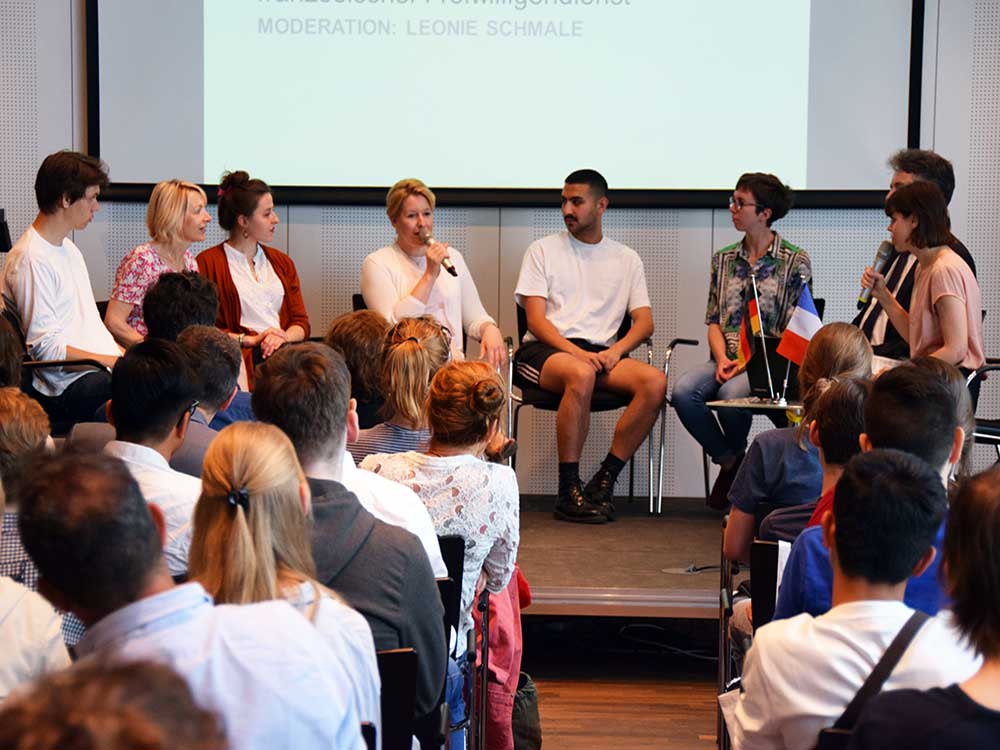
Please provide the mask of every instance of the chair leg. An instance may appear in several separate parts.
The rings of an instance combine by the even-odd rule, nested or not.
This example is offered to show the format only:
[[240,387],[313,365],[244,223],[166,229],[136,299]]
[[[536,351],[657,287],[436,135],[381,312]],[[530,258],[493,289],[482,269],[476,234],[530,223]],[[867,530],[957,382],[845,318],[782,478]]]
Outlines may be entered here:
[[708,499],[711,493],[710,484],[710,463],[707,452],[703,448],[703,470],[704,486],[705,498]]
[[[513,420],[509,437],[516,441],[517,441],[519,422],[519,414],[523,404],[518,403],[513,412]],[[515,452],[511,459],[511,467],[516,473],[516,467],[517,453]]]
[[[663,485],[665,458],[665,432],[666,412],[667,404],[665,402],[661,410],[660,421],[659,446],[658,482],[657,495],[656,514],[660,515],[662,511]],[[651,505],[649,513],[653,513],[653,509]]]
[[629,459],[629,502],[631,503],[634,499],[634,490],[635,468],[635,454]]
[[648,503],[650,513],[653,513],[654,493],[653,489],[654,485],[654,471],[653,450],[655,423],[653,424],[646,438],[647,446],[647,457],[648,461],[647,474],[648,479],[647,488]]

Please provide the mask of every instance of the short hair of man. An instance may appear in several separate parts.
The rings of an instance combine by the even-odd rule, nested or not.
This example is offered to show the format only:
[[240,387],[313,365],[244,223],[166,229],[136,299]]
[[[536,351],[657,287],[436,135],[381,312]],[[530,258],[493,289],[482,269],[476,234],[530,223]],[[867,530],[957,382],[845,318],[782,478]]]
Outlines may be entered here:
[[922,556],[930,549],[947,510],[946,491],[935,470],[920,458],[897,450],[874,450],[854,456],[849,460],[835,490],[833,508],[836,553],[840,568],[845,575],[872,583],[893,585],[907,580]]
[[153,572],[162,562],[160,535],[136,481],[120,459],[95,451],[82,452],[69,449],[56,454],[35,454],[27,461],[17,486],[19,532],[25,549],[38,568],[40,575],[73,606],[99,615],[107,614],[139,599]]
[[944,196],[935,184],[923,181],[917,181],[897,188],[885,201],[885,214],[890,217],[897,213],[907,218],[916,217],[917,225],[913,227],[909,240],[912,245],[919,248],[927,248],[945,245],[951,240],[950,221]]
[[132,750],[138,746],[148,750],[224,750],[228,747],[223,721],[216,713],[198,705],[185,679],[167,665],[150,661],[122,662],[103,659],[89,659],[68,669],[46,675],[4,703],[0,715],[0,748],[7,750],[32,750],[36,748],[99,748],[103,750]]
[[143,303],[143,317],[147,327],[149,337],[175,341],[179,333],[190,325],[215,325],[219,306],[218,292],[214,282],[193,271],[164,273],[147,291]]
[[142,444],[160,442],[166,438],[200,396],[200,381],[184,349],[174,342],[158,339],[148,339],[131,346],[116,363],[111,376],[111,411],[118,440]]
[[71,204],[84,196],[88,188],[96,186],[103,190],[109,183],[107,166],[100,160],[88,155],[68,150],[63,150],[46,156],[38,171],[34,186],[36,198],[40,211],[44,214],[55,214],[64,196]]
[[384,341],[390,325],[386,318],[376,311],[370,310],[359,310],[338,317],[332,323],[324,339],[324,343],[341,353],[350,372],[352,387],[352,397],[371,400],[380,395],[380,378]]
[[737,182],[735,190],[748,190],[754,197],[756,204],[755,211],[758,215],[766,209],[770,209],[771,213],[766,226],[770,226],[776,221],[784,217],[793,206],[794,196],[792,189],[773,174],[767,173],[755,172],[742,174]]
[[958,426],[962,427],[966,437],[958,469],[960,474],[968,474],[968,465],[975,442],[972,438],[975,430],[975,410],[965,376],[956,366],[935,357],[927,355],[911,359],[904,365],[922,368],[941,380],[948,388],[953,405],[954,404],[958,421]]
[[1000,468],[995,466],[961,483],[951,506],[943,546],[943,562],[941,569],[947,578],[952,610],[958,628],[977,652],[987,659],[1000,657]]
[[859,437],[864,430],[864,406],[871,389],[870,381],[858,379],[845,379],[833,381],[819,381],[830,383],[816,401],[813,414],[824,459],[827,465],[843,466],[849,460],[860,452]]
[[252,406],[257,419],[278,426],[291,440],[301,463],[305,465],[343,447],[346,434],[345,426],[350,394],[350,375],[343,358],[338,352],[317,341],[283,346],[255,370],[255,388],[252,395]]
[[871,393],[866,403],[864,416],[865,432],[874,448],[892,448],[916,455],[934,467],[941,469],[949,458],[952,448],[955,428],[960,425],[957,406],[948,384],[937,374],[927,369],[908,365],[902,365],[884,372],[874,381]]
[[606,180],[598,171],[591,169],[581,169],[574,171],[567,176],[564,181],[565,184],[586,184],[594,198],[598,200],[608,195],[608,184]]
[[50,424],[48,416],[39,403],[15,387],[0,388],[0,476],[4,490],[10,494],[14,477],[20,472],[20,467],[26,456],[44,446],[50,433]]
[[188,355],[191,363],[199,376],[201,385],[200,400],[203,405],[215,410],[219,410],[231,396],[238,380],[242,358],[239,345],[233,338],[214,326],[206,325],[194,325],[186,328],[178,335],[177,342]]
[[20,387],[22,372],[22,362],[24,354],[24,348],[23,341],[6,318],[0,317],[0,387]]
[[946,203],[950,203],[955,187],[955,177],[952,163],[933,151],[918,149],[902,149],[893,154],[888,161],[888,166],[895,172],[905,172],[913,175],[916,179],[926,181],[937,185],[945,199]]

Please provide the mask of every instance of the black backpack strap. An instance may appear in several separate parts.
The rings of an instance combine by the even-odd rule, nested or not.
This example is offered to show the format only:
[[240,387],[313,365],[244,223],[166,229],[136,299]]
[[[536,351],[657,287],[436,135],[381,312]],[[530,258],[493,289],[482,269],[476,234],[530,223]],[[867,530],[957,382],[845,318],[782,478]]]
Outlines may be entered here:
[[904,625],[889,646],[869,676],[832,728],[844,730],[852,730],[867,702],[881,691],[882,687],[919,630],[929,618],[925,612],[915,611]]

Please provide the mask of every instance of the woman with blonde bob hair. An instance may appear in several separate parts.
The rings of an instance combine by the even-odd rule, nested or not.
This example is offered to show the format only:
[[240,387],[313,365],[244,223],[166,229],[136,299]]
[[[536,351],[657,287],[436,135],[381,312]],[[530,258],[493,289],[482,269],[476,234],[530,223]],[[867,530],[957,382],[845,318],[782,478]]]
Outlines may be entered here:
[[119,344],[126,347],[143,340],[147,333],[142,312],[142,305],[146,292],[164,272],[198,271],[194,254],[189,249],[193,243],[204,241],[206,228],[211,218],[206,209],[207,199],[203,190],[194,183],[174,179],[158,183],[154,188],[147,209],[146,223],[151,240],[138,246],[125,256],[119,265],[104,320],[106,326]]
[[392,324],[406,317],[432,316],[453,333],[452,354],[454,359],[464,359],[462,332],[480,341],[480,357],[498,368],[506,359],[506,349],[498,326],[482,305],[475,283],[461,254],[455,249],[433,239],[435,195],[422,181],[412,178],[399,180],[388,192],[386,200],[387,215],[397,235],[394,242],[368,255],[362,263],[360,285],[367,307],[380,313]]
[[257,422],[236,422],[221,431],[206,451],[202,479],[202,492],[194,511],[192,541],[189,554],[189,576],[200,583],[217,603],[243,604],[284,598],[315,625],[345,666],[361,721],[372,721],[380,733],[380,686],[373,638],[366,620],[315,579],[315,565],[311,551],[309,532],[310,495],[308,485],[291,442],[276,426]]

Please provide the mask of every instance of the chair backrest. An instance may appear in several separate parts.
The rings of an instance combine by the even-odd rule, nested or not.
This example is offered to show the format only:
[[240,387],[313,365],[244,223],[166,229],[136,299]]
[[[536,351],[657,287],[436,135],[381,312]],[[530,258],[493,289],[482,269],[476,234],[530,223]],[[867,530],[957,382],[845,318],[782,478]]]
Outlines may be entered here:
[[416,652],[411,648],[378,651],[376,655],[381,685],[381,698],[382,746],[383,750],[410,750],[412,740],[416,702],[417,658]]
[[822,322],[824,318],[825,306],[826,301],[825,298],[812,298],[817,312],[817,315]]
[[753,595],[753,624],[754,632],[761,626],[770,622],[773,618],[776,604],[777,586],[778,542],[763,541],[755,539],[752,543],[750,553],[750,571]]
[[357,311],[366,310],[367,308],[363,295],[359,293],[352,294],[352,310],[356,312]]
[[373,724],[369,722],[361,722],[361,733],[367,750],[376,750],[377,744],[377,732]]
[[461,595],[463,584],[465,541],[463,537],[456,535],[438,536],[442,557],[448,572],[448,579],[439,579],[439,587],[445,612],[446,635],[453,628],[458,632],[461,607]]
[[[524,338],[528,331],[527,317],[525,309],[520,305],[516,305],[518,347],[523,343]],[[620,340],[628,333],[632,325],[632,319],[630,314],[627,310],[616,334],[616,339]]]

